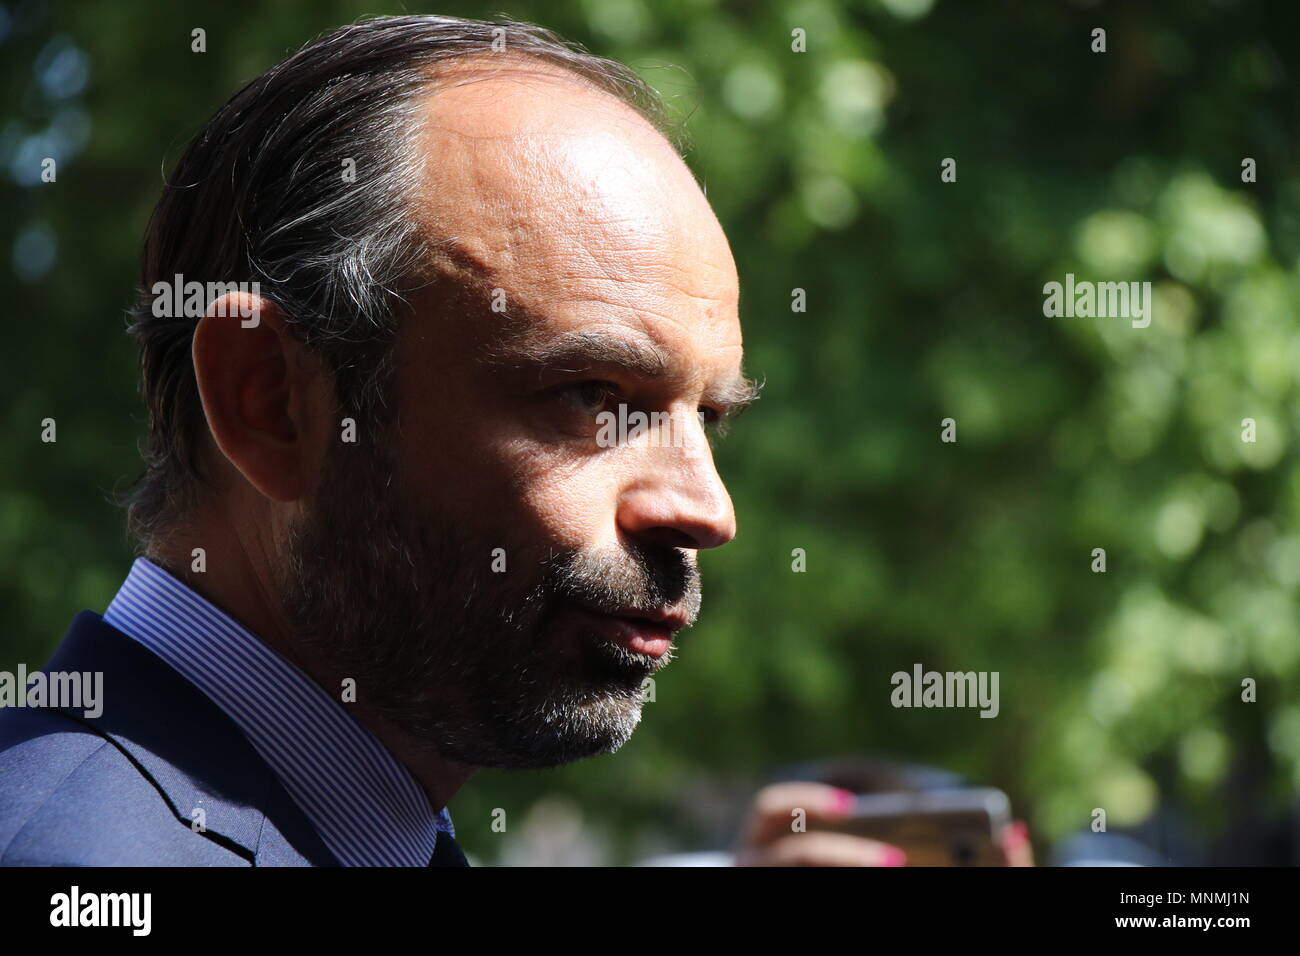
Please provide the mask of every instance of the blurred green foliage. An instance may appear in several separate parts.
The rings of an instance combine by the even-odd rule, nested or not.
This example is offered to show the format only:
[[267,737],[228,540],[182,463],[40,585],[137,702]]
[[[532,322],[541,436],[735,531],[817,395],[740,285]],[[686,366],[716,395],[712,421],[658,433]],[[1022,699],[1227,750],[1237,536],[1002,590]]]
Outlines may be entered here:
[[[0,168],[7,338],[0,352],[5,440],[0,451],[0,667],[43,660],[79,608],[103,609],[128,566],[130,550],[107,494],[135,475],[143,415],[124,320],[140,238],[167,164],[206,117],[241,84],[317,33],[363,15],[412,11],[533,20],[639,69],[689,122],[690,160],[729,235],[740,270],[749,371],[767,380],[764,398],[718,449],[741,524],[736,542],[704,557],[707,605],[632,742],[616,755],[540,774],[481,774],[451,804],[464,845],[485,862],[501,857],[488,825],[492,808],[526,808],[543,794],[564,793],[625,860],[663,843],[716,837],[727,799],[775,764],[841,753],[880,753],[941,765],[1006,789],[1037,835],[1052,838],[1085,826],[1102,806],[1113,828],[1140,823],[1163,801],[1177,806],[1208,837],[1291,806],[1300,780],[1300,656],[1295,598],[1300,582],[1300,405],[1296,401],[1300,189],[1295,4],[871,0],[605,0],[378,4],[340,0],[198,3],[86,2],[2,6]],[[892,709],[889,676],[917,662],[931,669],[1000,671],[1001,716],[984,721],[973,711]],[[1044,318],[1042,284],[1066,277],[1153,282],[1156,318],[1143,330],[1122,319]],[[58,158],[57,183],[39,181],[44,156]],[[190,53],[192,28],[207,29],[207,53]],[[940,442],[940,420],[956,419],[958,442]],[[1258,681],[1258,703],[1240,701],[1245,677]],[[45,417],[57,420],[57,444],[40,442]],[[1107,29],[1107,52],[1091,52],[1093,28]],[[940,182],[945,157],[957,159],[957,182]],[[1107,573],[1092,573],[1093,548],[1107,550]],[[1258,182],[1242,183],[1243,158],[1257,161]],[[792,573],[792,549],[806,549],[807,572]],[[806,290],[807,312],[791,311],[792,289]],[[1257,422],[1257,442],[1241,441],[1243,418]],[[806,53],[792,51],[793,30],[806,31]]]

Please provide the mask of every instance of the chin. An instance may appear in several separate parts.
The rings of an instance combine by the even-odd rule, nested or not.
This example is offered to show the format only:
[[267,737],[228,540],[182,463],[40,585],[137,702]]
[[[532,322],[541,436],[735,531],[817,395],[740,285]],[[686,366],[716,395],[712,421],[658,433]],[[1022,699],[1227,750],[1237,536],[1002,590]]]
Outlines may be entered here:
[[513,766],[520,769],[553,767],[615,752],[628,742],[641,720],[643,703],[639,692],[633,696],[621,692],[584,695],[586,700],[552,701],[542,708],[539,723],[516,744]]

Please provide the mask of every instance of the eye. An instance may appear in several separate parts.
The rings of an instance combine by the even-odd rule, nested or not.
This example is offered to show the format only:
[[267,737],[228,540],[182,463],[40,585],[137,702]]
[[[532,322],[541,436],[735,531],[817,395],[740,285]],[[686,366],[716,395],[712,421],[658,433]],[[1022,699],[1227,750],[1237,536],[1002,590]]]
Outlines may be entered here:
[[556,393],[561,400],[581,411],[594,414],[600,412],[617,393],[617,387],[610,382],[590,380],[570,384],[560,387]]
[[702,426],[709,427],[717,425],[722,419],[721,413],[716,409],[706,406],[700,406],[698,409],[699,418]]

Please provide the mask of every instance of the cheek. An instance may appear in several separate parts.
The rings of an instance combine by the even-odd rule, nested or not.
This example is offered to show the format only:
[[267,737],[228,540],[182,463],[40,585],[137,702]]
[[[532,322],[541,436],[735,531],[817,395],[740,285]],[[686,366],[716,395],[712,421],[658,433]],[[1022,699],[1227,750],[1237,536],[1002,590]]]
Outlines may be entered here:
[[616,540],[616,516],[621,478],[607,456],[586,456],[576,461],[562,454],[531,454],[517,461],[507,508],[511,510],[521,532],[527,535],[530,542],[553,544],[560,547],[587,549],[612,546]]
[[405,487],[420,500],[421,509],[452,523],[472,537],[498,543],[510,550],[521,548],[543,552],[552,547],[585,549],[614,547],[617,543],[616,514],[626,466],[616,455],[575,454],[571,449],[524,440],[489,439],[483,432],[442,427],[438,439],[408,440],[399,453]]
[[[424,385],[414,402],[404,406],[403,446],[397,450],[405,487],[421,500],[421,506],[481,540],[492,540],[511,550],[517,547],[533,549],[610,547],[617,544],[617,503],[631,464],[626,456],[596,453],[561,440],[541,439],[518,409],[507,402],[495,404],[491,389],[477,388],[448,376]],[[454,413],[433,414],[432,409],[455,409]]]

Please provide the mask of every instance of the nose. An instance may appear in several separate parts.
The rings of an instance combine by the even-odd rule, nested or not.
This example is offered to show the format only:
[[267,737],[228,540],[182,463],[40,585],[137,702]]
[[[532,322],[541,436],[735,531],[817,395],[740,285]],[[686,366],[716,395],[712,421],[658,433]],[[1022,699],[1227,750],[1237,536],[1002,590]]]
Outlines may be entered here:
[[693,427],[688,427],[677,443],[640,449],[633,481],[619,498],[618,523],[623,533],[642,542],[691,550],[701,550],[719,547],[731,541],[736,533],[736,521],[732,501],[717,471],[707,437],[692,415]]

